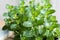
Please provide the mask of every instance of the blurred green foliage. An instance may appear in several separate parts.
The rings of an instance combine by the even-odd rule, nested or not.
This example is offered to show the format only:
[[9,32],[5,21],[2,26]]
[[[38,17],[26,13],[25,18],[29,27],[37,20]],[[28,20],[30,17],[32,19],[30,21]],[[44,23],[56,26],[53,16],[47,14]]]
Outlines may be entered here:
[[[43,0],[44,5],[42,6],[41,7],[40,3],[37,3],[35,6],[35,0],[30,0],[29,5],[25,5],[25,0],[20,0],[21,2],[19,6],[7,5],[7,7],[6,7],[8,10],[9,11],[5,13],[2,15],[6,18],[4,19],[5,21],[5,27],[4,25],[3,30],[8,30],[16,32],[15,33],[15,35],[14,40],[43,40],[45,36],[46,38],[46,40],[54,40],[54,37],[56,37],[60,38],[60,35],[59,24],[57,23],[56,16],[51,15],[56,11],[53,9],[51,9],[52,5],[50,4],[50,0]],[[18,1],[19,0],[17,0],[17,1]]]

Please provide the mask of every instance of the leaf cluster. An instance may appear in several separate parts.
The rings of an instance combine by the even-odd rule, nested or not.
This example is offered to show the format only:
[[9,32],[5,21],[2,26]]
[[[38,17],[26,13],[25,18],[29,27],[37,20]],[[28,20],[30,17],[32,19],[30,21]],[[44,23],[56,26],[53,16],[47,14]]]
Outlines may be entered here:
[[43,1],[44,5],[42,7],[39,3],[35,4],[35,0],[31,0],[29,3],[29,5],[25,5],[25,1],[23,0],[21,0],[21,2],[19,6],[7,5],[8,12],[4,13],[3,16],[5,16],[5,20],[4,18],[5,22],[5,27],[4,25],[3,30],[8,30],[16,32],[15,33],[15,35],[14,40],[43,40],[45,36],[46,38],[46,40],[54,40],[54,37],[56,37],[60,38],[60,30],[57,28],[59,28],[59,24],[57,23],[56,16],[51,15],[56,11],[53,9],[51,9],[52,5],[51,5],[49,0],[45,0]]

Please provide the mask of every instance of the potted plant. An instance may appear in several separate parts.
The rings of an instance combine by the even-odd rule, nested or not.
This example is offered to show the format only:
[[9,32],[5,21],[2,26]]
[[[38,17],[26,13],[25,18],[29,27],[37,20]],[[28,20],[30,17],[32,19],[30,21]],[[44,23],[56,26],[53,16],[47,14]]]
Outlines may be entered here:
[[3,20],[5,20],[5,27],[4,25],[3,30],[9,30],[14,32],[15,34],[14,40],[56,40],[58,38],[59,39],[60,38],[60,34],[59,25],[56,19],[56,16],[52,15],[55,11],[55,10],[51,8],[52,6],[50,2],[50,0],[43,0],[43,4],[45,5],[40,5],[40,3],[35,4],[35,0],[30,0],[29,5],[25,5],[25,1],[23,0],[21,0],[21,2],[19,6],[15,6],[9,5],[7,6],[8,10],[8,12],[3,14],[5,15],[3,16],[7,17]]

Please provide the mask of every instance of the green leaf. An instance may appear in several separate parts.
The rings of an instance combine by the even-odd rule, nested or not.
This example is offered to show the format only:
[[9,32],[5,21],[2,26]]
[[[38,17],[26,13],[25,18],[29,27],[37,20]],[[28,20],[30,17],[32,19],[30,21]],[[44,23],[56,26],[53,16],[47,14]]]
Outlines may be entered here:
[[60,37],[60,30],[57,28],[55,32],[57,33],[58,37]]
[[21,3],[20,3],[22,7],[25,3],[24,0],[21,0]]
[[10,10],[14,9],[13,8],[13,5],[11,5],[7,4],[6,8]]
[[3,15],[4,17],[8,17],[8,13],[4,13]]
[[44,5],[46,5],[50,3],[50,0],[43,0]]
[[33,27],[33,26],[32,22],[28,21],[25,21],[23,24],[24,27]]
[[55,20],[56,22],[56,16],[51,16],[50,19],[50,21],[54,22]]
[[55,10],[51,9],[47,11],[46,14],[47,15],[51,14],[55,12]]
[[38,31],[39,34],[42,34],[43,32],[43,27],[41,26],[39,26]]
[[53,30],[54,28],[58,28],[58,24],[56,23],[52,23],[49,28],[49,30]]
[[41,20],[37,20],[36,24],[37,22],[37,25],[43,25],[44,21],[42,18]]
[[21,37],[21,40],[25,40],[27,38],[25,37]]
[[42,9],[41,12],[41,14],[45,14],[46,13],[46,9]]
[[7,30],[8,28],[7,24],[6,26],[5,24],[2,29],[3,30]]
[[33,31],[27,31],[29,30],[23,32],[23,36],[28,37],[33,37]]
[[43,38],[39,36],[40,37],[36,37],[35,40],[43,40]]
[[48,30],[46,30],[45,35],[48,37],[50,33],[50,31]]
[[46,39],[48,40],[55,40],[53,36],[51,36]]
[[53,6],[49,3],[50,4],[45,5],[44,8],[48,10]]
[[9,18],[5,18],[4,20],[6,24],[8,24],[12,22],[13,21]]
[[16,29],[17,28],[17,24],[11,24],[10,28],[12,29]]
[[13,40],[21,40],[20,36],[21,35],[17,34],[15,35]]
[[17,14],[13,11],[14,12],[9,12],[9,14],[8,14],[11,19],[17,19],[18,18]]

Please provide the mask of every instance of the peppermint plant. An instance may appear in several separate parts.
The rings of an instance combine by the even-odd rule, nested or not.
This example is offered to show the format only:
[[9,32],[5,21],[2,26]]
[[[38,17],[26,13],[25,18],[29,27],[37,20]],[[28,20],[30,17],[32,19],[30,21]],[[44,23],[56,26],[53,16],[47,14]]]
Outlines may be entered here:
[[[5,26],[4,24],[3,30],[7,30],[12,31],[16,34],[13,35],[15,35],[14,40],[55,40],[55,37],[59,39],[60,39],[60,32],[59,28],[60,28],[56,18],[57,17],[52,14],[56,11],[53,9],[52,8],[52,4],[51,6],[50,0],[41,0],[43,4],[42,6],[40,3],[35,4],[35,0],[30,0],[27,6],[25,3],[27,3],[25,1],[27,0],[20,0],[20,4],[17,6],[9,5],[8,4],[6,8],[8,9],[8,12],[7,12],[2,15],[6,18],[4,20],[5,22]],[[19,0],[17,0],[17,1],[18,1]]]

